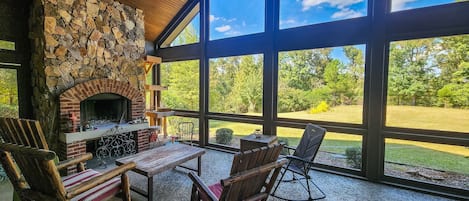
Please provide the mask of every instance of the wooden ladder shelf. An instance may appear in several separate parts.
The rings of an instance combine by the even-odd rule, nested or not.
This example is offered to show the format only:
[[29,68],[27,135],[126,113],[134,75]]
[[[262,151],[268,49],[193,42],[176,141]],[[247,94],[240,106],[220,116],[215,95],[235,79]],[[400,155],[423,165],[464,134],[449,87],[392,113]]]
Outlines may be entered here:
[[[168,90],[168,86],[154,85],[145,85],[145,93],[150,93],[150,101],[149,108],[146,108],[145,114],[149,117],[150,126],[157,128],[162,128],[163,133],[166,140],[167,138],[167,116],[174,116],[174,112],[166,108],[160,108],[160,100],[157,96],[161,96],[161,90]],[[144,64],[145,72],[145,78],[150,72],[151,74],[152,69],[155,65],[160,64],[163,60],[159,57],[151,56],[147,55],[145,58],[145,66]]]

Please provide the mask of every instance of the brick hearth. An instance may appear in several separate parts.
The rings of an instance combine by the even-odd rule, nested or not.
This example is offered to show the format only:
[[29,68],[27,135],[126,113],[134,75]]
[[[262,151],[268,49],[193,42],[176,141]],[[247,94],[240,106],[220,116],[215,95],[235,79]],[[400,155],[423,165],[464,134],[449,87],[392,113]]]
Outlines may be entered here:
[[[95,79],[97,80],[92,80],[76,85],[62,93],[59,98],[60,108],[60,129],[62,133],[76,132],[76,126],[74,130],[72,125],[79,126],[80,124],[80,103],[88,98],[98,94],[107,93],[117,94],[126,98],[131,101],[131,119],[139,119],[145,116],[144,115],[145,103],[143,93],[133,87],[129,83],[108,79]],[[77,156],[82,155],[86,152],[86,141],[79,141],[67,144],[62,142],[60,146],[59,156],[63,159],[69,159]],[[148,149],[149,145],[148,139],[149,132],[148,128],[134,132],[137,143],[137,151],[139,152]],[[73,114],[74,118],[70,118]]]

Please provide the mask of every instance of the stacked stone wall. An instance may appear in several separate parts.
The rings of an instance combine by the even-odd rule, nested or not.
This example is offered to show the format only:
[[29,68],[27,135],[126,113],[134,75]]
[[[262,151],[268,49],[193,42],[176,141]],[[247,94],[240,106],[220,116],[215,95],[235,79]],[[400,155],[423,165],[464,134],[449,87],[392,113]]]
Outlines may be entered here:
[[32,42],[32,64],[33,105],[35,118],[40,120],[52,149],[58,148],[58,139],[60,128],[59,98],[60,94],[78,84],[92,80],[106,78],[128,84],[143,94],[144,88],[144,76],[143,59],[145,42],[144,35],[144,24],[142,11],[112,0],[34,0],[33,6],[30,17],[30,31],[29,36]]

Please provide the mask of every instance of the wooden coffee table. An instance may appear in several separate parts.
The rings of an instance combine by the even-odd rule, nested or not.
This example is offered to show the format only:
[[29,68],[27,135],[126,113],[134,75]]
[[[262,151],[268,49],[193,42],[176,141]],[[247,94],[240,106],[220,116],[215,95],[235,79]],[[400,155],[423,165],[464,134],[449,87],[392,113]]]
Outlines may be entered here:
[[[118,159],[115,161],[116,165],[121,165],[130,162],[136,162],[136,168],[132,170],[137,173],[147,177],[148,184],[148,192],[133,186],[131,186],[131,190],[140,194],[147,197],[149,201],[153,201],[153,176],[164,171],[175,168],[177,166],[197,172],[200,177],[201,173],[201,156],[205,153],[204,149],[192,146],[181,144],[173,144],[159,147],[149,150],[138,153],[137,154]],[[198,158],[198,162],[197,169],[193,169],[188,167],[181,166],[181,164],[195,158]]]

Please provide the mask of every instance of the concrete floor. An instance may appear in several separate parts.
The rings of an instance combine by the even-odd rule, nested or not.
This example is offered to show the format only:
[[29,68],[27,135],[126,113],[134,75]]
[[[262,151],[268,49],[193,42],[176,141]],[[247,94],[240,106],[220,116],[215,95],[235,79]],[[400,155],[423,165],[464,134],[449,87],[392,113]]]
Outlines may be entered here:
[[[352,201],[357,200],[367,200],[372,201],[376,200],[383,201],[394,201],[398,200],[415,201],[425,201],[450,200],[450,199],[402,189],[380,184],[377,184],[361,180],[316,171],[312,171],[311,175],[320,188],[324,191],[327,196],[324,200],[348,200]],[[179,168],[174,169],[176,170],[167,171],[154,177],[154,200],[163,201],[178,201],[189,200],[192,183],[187,176],[187,171]],[[202,158],[202,180],[208,184],[212,184],[219,181],[220,179],[228,177],[229,172],[233,155],[213,150],[207,150],[207,152]],[[281,186],[275,195],[288,196],[293,199],[307,198],[307,194],[298,183],[289,183]],[[130,176],[132,185],[137,186],[146,190],[146,178],[131,171]],[[11,200],[11,188],[5,181],[0,186],[0,201],[6,201]],[[138,201],[143,201],[147,199],[135,193],[132,193],[132,199]],[[184,165],[196,167],[196,160],[193,160]],[[280,200],[272,197],[270,197],[270,201]],[[107,171],[104,169],[94,168],[99,171]],[[113,165],[109,165],[107,169],[112,168]],[[316,191],[315,195],[318,195]]]

